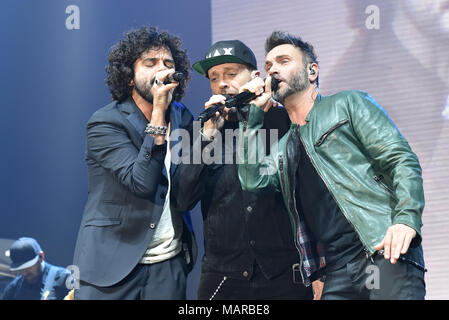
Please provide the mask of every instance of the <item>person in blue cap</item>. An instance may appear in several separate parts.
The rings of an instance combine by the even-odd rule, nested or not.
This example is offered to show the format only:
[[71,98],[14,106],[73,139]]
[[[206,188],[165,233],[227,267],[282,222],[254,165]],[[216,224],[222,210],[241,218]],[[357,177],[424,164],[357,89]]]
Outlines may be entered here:
[[12,262],[10,268],[11,271],[16,271],[21,274],[10,282],[6,287],[3,294],[3,300],[62,300],[70,291],[70,285],[66,285],[67,277],[70,276],[70,272],[64,268],[52,265],[44,260],[45,255],[37,241],[33,238],[23,237],[13,243],[9,251],[9,255]]

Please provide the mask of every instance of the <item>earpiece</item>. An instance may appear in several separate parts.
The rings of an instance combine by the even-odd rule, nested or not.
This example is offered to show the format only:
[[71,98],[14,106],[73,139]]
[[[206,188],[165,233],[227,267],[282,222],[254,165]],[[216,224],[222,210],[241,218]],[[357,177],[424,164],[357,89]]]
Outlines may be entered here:
[[310,75],[315,75],[315,71],[310,65],[309,69],[310,71]]

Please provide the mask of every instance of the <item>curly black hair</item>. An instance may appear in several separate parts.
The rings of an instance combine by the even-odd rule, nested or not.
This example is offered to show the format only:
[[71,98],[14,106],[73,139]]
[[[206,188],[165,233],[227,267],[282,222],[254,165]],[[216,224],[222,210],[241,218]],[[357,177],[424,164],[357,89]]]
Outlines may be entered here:
[[106,83],[111,93],[112,100],[122,101],[129,97],[132,92],[132,87],[128,85],[134,78],[134,62],[150,49],[164,47],[170,50],[174,60],[176,70],[184,73],[185,77],[174,90],[172,98],[176,101],[180,101],[184,95],[187,83],[190,79],[190,63],[185,49],[181,49],[182,43],[178,36],[172,35],[165,31],[160,31],[155,27],[142,27],[142,28],[126,32],[123,39],[111,48],[108,59],[109,64],[106,67],[107,76]]

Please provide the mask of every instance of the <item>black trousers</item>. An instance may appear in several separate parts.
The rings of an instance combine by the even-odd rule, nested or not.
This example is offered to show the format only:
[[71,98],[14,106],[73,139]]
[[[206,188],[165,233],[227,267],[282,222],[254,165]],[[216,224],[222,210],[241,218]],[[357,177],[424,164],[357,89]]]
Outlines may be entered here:
[[109,287],[100,287],[81,281],[80,282],[80,289],[75,290],[75,299],[78,300],[186,300],[186,288],[187,266],[182,254],[178,254],[177,256],[162,262],[151,264],[139,264],[132,270],[130,274],[117,284]]
[[[363,251],[359,256],[344,267],[326,274],[322,298],[324,300],[391,300],[395,299],[408,300],[423,300],[426,292],[424,277],[424,272],[415,266],[404,261],[399,260],[394,264],[387,260],[381,255],[376,254],[370,260]],[[415,248],[410,248],[405,257],[424,266],[422,251],[422,246]]]
[[202,272],[198,292],[198,300],[311,300],[313,297],[312,286],[306,287],[301,283],[294,283],[292,269],[288,268],[284,273],[271,279],[267,279],[259,268],[255,263],[253,275],[250,279],[240,279],[230,278],[223,274],[208,272]]

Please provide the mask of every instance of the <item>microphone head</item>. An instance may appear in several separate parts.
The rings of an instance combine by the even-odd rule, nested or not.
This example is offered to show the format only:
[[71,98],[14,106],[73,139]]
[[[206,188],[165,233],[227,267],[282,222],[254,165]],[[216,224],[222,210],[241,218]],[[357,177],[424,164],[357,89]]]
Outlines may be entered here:
[[173,82],[178,82],[182,81],[185,77],[185,76],[181,71],[180,73],[179,71],[174,73],[168,77],[167,78],[164,82],[165,85],[169,84]]
[[172,79],[176,82],[178,82],[182,81],[185,77],[185,75],[181,72],[178,71],[176,72],[172,75]]

